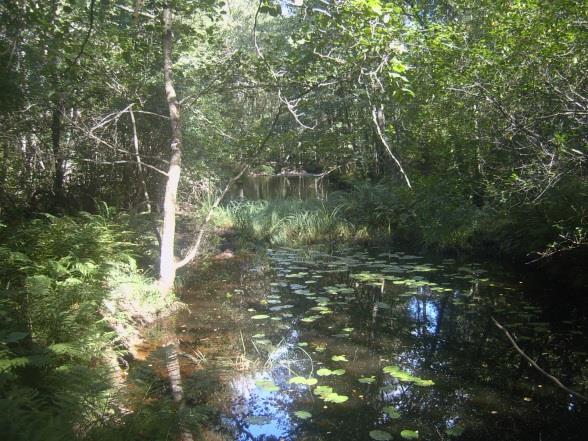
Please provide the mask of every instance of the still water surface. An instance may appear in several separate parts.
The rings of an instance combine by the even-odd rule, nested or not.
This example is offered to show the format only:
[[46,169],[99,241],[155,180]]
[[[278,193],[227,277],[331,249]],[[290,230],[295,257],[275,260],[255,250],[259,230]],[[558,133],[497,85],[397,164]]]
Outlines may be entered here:
[[184,301],[190,305],[191,313],[185,312],[174,322],[184,353],[193,356],[181,358],[188,401],[205,402],[220,414],[217,430],[226,440],[367,440],[377,439],[465,440],[585,440],[588,427],[586,403],[561,390],[525,362],[491,320],[492,315],[505,326],[533,359],[568,385],[581,392],[588,369],[584,319],[581,312],[568,307],[558,310],[539,305],[514,276],[473,263],[409,255],[393,250],[349,248],[333,253],[310,250],[276,249],[223,261],[216,261],[192,274],[193,280],[185,280]]

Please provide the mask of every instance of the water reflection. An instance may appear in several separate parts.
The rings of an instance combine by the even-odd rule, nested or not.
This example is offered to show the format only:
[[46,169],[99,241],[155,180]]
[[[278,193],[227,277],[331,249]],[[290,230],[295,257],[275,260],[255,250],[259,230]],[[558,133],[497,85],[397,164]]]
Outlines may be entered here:
[[327,178],[319,176],[305,175],[299,176],[248,176],[243,178],[232,187],[226,198],[230,200],[267,200],[292,198],[304,200],[309,199],[317,199],[322,200],[326,199],[330,189]]
[[491,324],[490,315],[496,315],[516,336],[528,353],[562,380],[581,389],[582,369],[586,360],[586,339],[565,319],[554,327],[541,308],[503,283],[504,273],[498,281],[475,265],[422,259],[402,253],[348,250],[339,254],[308,250],[280,249],[231,263],[225,261],[194,275],[202,289],[191,294],[192,310],[211,313],[183,317],[182,352],[201,351],[207,362],[198,367],[204,372],[219,372],[224,386],[207,402],[218,410],[229,440],[368,440],[370,431],[381,430],[399,439],[402,430],[418,430],[420,439],[509,440],[580,440],[587,425],[585,406],[549,384],[523,361]]

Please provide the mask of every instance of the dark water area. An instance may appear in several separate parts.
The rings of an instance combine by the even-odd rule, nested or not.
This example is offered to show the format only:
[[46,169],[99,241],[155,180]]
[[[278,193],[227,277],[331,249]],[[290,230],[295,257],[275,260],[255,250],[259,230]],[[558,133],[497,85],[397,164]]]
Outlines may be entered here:
[[227,200],[266,200],[291,198],[304,200],[309,199],[325,199],[331,189],[327,178],[308,175],[302,175],[300,176],[248,176],[233,185],[227,197]]
[[549,308],[542,301],[537,288],[521,282],[516,274],[472,262],[411,255],[388,249],[342,249],[334,253],[283,248],[209,263],[184,280],[183,298],[191,310],[178,315],[172,327],[180,341],[182,371],[188,403],[204,404],[215,410],[216,436],[228,440],[376,440],[380,439],[463,440],[585,440],[588,427],[588,404],[564,391],[527,363],[490,319],[495,316],[533,360],[565,384],[585,394],[588,374],[588,342],[583,307]]

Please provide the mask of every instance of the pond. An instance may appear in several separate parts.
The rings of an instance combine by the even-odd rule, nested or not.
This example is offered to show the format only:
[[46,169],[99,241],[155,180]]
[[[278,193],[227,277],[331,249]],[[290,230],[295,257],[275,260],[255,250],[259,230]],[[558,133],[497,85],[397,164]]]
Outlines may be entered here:
[[309,199],[325,199],[330,189],[328,178],[319,176],[309,175],[302,175],[298,176],[247,176],[241,179],[232,186],[227,196],[227,200],[260,200],[283,199],[292,198],[304,200]]
[[530,289],[503,270],[491,269],[476,263],[411,255],[396,250],[348,248],[332,252],[283,248],[211,262],[184,281],[184,299],[191,309],[179,315],[173,325],[180,340],[182,369],[188,402],[204,403],[217,411],[218,419],[217,434],[228,440],[381,440],[398,439],[447,440],[584,440],[588,426],[586,402],[564,391],[524,360],[493,322],[492,317],[502,324],[530,357],[565,384],[580,392],[588,374],[584,313],[571,307],[553,308],[538,304],[534,295],[524,292]]

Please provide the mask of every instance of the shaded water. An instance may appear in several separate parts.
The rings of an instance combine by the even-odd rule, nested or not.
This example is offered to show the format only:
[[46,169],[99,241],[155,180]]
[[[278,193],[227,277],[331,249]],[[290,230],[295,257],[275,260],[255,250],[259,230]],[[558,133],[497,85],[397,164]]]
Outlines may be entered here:
[[176,323],[183,353],[182,368],[189,402],[204,403],[216,410],[218,418],[217,432],[226,440],[354,440],[418,438],[424,440],[584,440],[588,427],[586,403],[558,388],[523,360],[489,318],[493,316],[510,330],[527,353],[547,370],[580,392],[586,380],[587,359],[584,316],[570,308],[554,312],[532,302],[518,282],[503,272],[488,272],[478,264],[421,258],[394,251],[349,249],[332,255],[310,250],[279,249],[231,260],[215,262],[193,275],[197,289],[187,289],[184,298],[193,312],[183,314]]
[[317,177],[310,175],[303,175],[299,176],[249,176],[245,177],[231,187],[227,200],[265,200],[293,198],[302,200],[311,199],[325,199],[330,189],[327,178],[323,177]]

